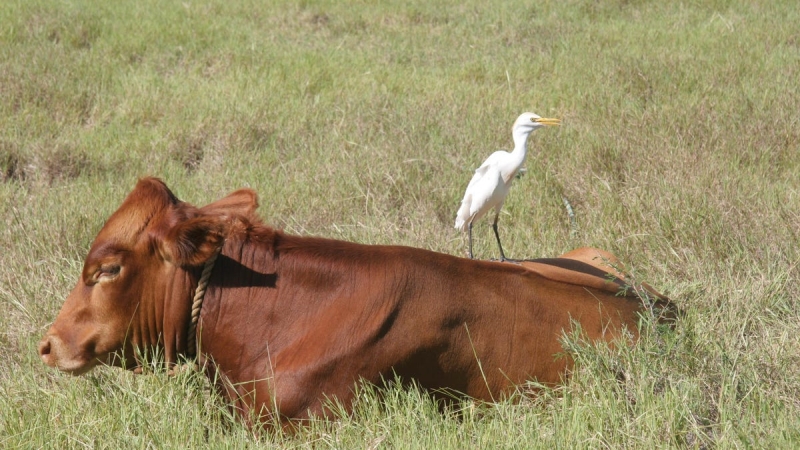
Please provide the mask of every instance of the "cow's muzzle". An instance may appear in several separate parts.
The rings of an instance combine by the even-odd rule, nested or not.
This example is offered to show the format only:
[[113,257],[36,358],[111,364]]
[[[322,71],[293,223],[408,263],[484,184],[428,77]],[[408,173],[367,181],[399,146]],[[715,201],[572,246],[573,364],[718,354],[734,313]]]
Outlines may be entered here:
[[77,354],[73,355],[68,352],[63,342],[57,336],[47,335],[39,342],[38,351],[40,357],[45,364],[49,366],[72,375],[80,375],[89,371],[97,365],[100,361],[95,357],[86,357],[85,355]]

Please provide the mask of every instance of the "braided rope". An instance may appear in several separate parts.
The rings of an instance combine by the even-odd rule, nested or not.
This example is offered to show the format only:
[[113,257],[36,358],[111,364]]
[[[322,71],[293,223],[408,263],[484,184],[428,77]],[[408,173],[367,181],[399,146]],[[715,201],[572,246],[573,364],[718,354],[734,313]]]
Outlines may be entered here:
[[221,245],[205,263],[202,271],[201,276],[195,291],[191,309],[191,317],[187,335],[187,352],[191,357],[196,356],[196,330],[206,290],[214,264],[221,251]]

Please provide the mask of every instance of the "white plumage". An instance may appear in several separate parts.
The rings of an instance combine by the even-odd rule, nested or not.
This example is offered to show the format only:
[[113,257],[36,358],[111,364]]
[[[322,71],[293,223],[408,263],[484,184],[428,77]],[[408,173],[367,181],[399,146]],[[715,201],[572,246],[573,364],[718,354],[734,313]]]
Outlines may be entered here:
[[559,119],[543,118],[533,113],[527,112],[519,116],[511,129],[515,148],[510,152],[500,150],[491,154],[475,172],[467,188],[455,221],[455,228],[460,230],[469,232],[469,257],[473,259],[472,244],[472,225],[474,221],[482,217],[494,207],[495,213],[494,220],[492,226],[500,250],[501,260],[506,260],[502,247],[497,229],[499,214],[514,178],[517,174],[525,161],[527,150],[527,140],[531,132],[544,126],[552,126],[561,124]]

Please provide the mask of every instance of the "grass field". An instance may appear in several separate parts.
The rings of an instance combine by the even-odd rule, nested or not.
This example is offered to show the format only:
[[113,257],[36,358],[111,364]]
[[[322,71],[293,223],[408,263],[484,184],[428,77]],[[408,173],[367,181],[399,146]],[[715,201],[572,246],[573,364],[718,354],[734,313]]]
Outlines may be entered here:
[[[292,448],[797,448],[800,444],[800,130],[800,8],[791,0],[669,2],[636,0],[377,2],[211,0],[164,1],[10,0],[0,6],[0,448],[246,448],[263,444]],[[204,205],[243,185],[259,191],[264,220],[287,231],[369,243],[404,244],[465,256],[466,237],[452,228],[456,209],[473,170],[492,150],[511,147],[510,126],[518,114],[529,110],[564,122],[532,135],[526,174],[514,183],[499,224],[508,257],[551,257],[580,246],[596,246],[618,254],[635,276],[669,295],[687,314],[673,332],[651,333],[632,349],[613,351],[566,342],[578,363],[570,385],[490,407],[465,403],[455,417],[441,414],[421,392],[392,389],[380,400],[366,387],[353,414],[333,422],[318,422],[294,436],[256,434],[238,423],[198,374],[136,376],[118,369],[100,369],[78,379],[49,370],[39,361],[35,347],[75,282],[92,238],[142,175],[161,176],[182,200]],[[498,256],[487,220],[476,225],[476,257]],[[574,206],[577,228],[571,228],[562,198]]]

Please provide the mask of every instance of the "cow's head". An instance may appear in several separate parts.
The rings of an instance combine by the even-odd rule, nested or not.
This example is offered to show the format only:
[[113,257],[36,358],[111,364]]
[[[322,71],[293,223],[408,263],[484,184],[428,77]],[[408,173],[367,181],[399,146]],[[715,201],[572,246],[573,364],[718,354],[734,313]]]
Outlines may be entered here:
[[197,282],[198,268],[212,255],[221,244],[233,218],[249,217],[257,206],[257,195],[251,190],[240,190],[221,200],[200,209],[180,201],[162,182],[152,177],[141,180],[115,213],[110,217],[92,244],[76,286],[69,295],[54,323],[39,344],[39,354],[46,364],[72,374],[84,373],[100,363],[136,367],[137,350],[162,349],[167,363],[174,363],[178,354],[185,350],[192,291]]

